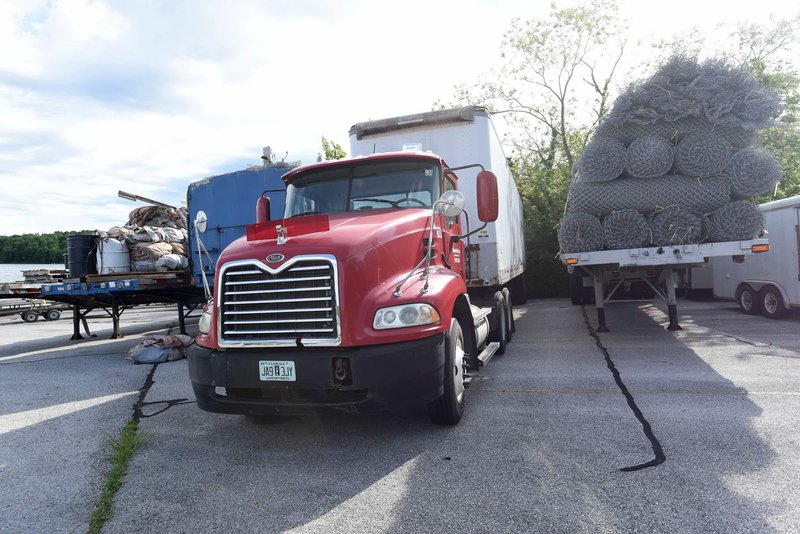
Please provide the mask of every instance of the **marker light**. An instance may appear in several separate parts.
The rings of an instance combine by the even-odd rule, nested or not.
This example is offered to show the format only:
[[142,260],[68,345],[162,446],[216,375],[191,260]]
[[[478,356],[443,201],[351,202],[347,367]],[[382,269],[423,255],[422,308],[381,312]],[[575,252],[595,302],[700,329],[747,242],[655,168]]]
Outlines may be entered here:
[[566,258],[564,259],[564,263],[567,265],[574,265],[579,263],[579,259],[574,257],[569,257],[571,258]]
[[752,245],[751,250],[752,253],[756,253],[767,252],[771,249],[770,248],[769,244],[760,244],[758,245]]

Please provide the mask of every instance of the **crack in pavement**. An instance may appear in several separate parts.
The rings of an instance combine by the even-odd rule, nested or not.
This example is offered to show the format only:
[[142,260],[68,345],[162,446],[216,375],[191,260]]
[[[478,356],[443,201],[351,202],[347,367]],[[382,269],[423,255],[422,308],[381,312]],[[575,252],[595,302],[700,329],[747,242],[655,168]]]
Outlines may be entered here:
[[624,383],[619,372],[614,363],[607,349],[602,343],[598,334],[595,329],[591,326],[585,306],[581,305],[581,309],[587,330],[604,357],[608,368],[612,373],[615,382],[625,398],[629,407],[641,425],[644,433],[650,442],[655,458],[649,461],[641,464],[621,468],[620,471],[627,472],[631,472],[657,466],[665,462],[666,458],[665,454],[661,445],[654,433],[651,425],[637,405],[633,396]]

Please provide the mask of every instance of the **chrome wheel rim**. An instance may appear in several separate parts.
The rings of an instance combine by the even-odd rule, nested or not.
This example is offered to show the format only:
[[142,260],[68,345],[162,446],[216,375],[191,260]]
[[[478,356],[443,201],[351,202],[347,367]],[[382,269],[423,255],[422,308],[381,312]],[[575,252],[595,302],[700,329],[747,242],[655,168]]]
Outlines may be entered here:
[[463,398],[465,389],[464,384],[464,357],[465,353],[463,349],[463,343],[461,340],[457,340],[455,345],[453,366],[454,378],[454,388],[457,402],[461,403]]
[[765,295],[764,302],[764,307],[767,312],[771,314],[775,314],[778,310],[778,304],[779,306],[777,296],[770,292]]

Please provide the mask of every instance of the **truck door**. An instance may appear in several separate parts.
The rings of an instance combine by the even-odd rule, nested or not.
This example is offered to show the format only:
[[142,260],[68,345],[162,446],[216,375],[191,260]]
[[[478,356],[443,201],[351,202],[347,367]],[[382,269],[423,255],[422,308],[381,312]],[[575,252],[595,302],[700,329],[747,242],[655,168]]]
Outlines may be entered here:
[[[459,274],[466,280],[464,246],[462,241],[453,242],[452,236],[461,235],[461,225],[460,221],[461,217],[445,217],[441,214],[440,224],[443,224],[443,234],[444,258],[445,266],[451,270]],[[451,173],[446,173],[444,179],[444,192],[457,189],[456,177]]]

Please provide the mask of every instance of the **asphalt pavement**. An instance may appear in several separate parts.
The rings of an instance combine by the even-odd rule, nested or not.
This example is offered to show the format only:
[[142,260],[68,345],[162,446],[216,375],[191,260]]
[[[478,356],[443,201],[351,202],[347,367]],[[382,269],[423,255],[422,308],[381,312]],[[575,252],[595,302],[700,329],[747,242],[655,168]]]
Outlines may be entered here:
[[139,414],[144,441],[132,461],[104,532],[787,532],[800,530],[800,498],[794,488],[800,474],[798,412],[800,401],[800,316],[778,321],[741,314],[732,303],[679,301],[683,331],[666,332],[667,316],[661,303],[616,303],[606,309],[610,333],[595,334],[594,307],[571,306],[567,300],[537,300],[515,310],[517,330],[506,352],[484,367],[467,390],[465,419],[455,428],[431,425],[424,411],[363,416],[252,418],[201,412],[194,403],[185,360],[157,365],[133,365],[123,359],[127,350],[149,331],[175,327],[168,312],[123,326],[123,340],[96,339],[67,343],[58,327],[71,334],[71,322],[35,323],[0,321],[0,486],[5,496],[0,503],[0,532],[84,532],[103,478],[108,441],[132,416],[134,403],[149,374],[153,380]]

